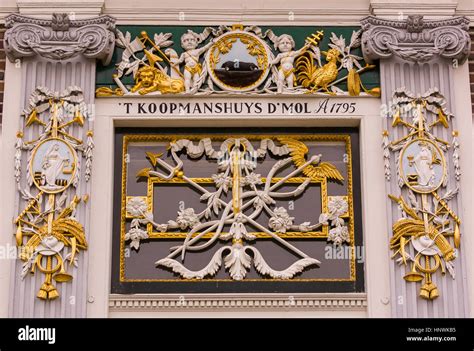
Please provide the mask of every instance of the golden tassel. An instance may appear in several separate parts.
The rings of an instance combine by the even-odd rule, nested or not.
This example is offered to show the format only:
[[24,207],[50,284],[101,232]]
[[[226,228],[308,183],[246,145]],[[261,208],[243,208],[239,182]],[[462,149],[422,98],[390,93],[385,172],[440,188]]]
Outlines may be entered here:
[[460,239],[461,235],[460,230],[458,223],[455,224],[454,239],[454,243],[456,248],[459,248],[460,246]]
[[22,244],[23,235],[22,234],[22,229],[21,224],[19,224],[16,233],[16,242],[17,246],[21,246]]
[[348,87],[348,91],[350,96],[359,96],[360,92],[361,82],[360,77],[356,69],[352,68],[349,72],[347,80]]
[[37,294],[37,296],[39,299],[46,300],[48,299],[48,294],[45,288],[46,288],[45,283],[43,283],[42,287],[40,289]]

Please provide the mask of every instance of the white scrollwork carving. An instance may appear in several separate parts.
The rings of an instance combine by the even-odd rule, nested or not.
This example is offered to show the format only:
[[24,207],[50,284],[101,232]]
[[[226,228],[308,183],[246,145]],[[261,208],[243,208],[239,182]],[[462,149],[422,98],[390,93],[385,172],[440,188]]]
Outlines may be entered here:
[[408,16],[407,21],[386,20],[370,16],[361,21],[363,30],[362,46],[365,59],[369,62],[394,55],[398,56],[405,60],[422,63],[430,60],[436,56],[457,59],[462,63],[469,55],[470,38],[468,33],[469,25],[469,19],[462,17],[458,17],[447,20],[434,20],[426,21],[420,16]]
[[[131,228],[126,234],[124,239],[131,242],[130,246],[138,251],[140,240],[148,239],[145,230],[139,226],[150,223],[159,230],[166,230],[176,228],[188,231],[182,244],[171,248],[171,253],[166,257],[156,261],[156,265],[168,267],[186,279],[199,279],[216,274],[222,264],[222,260],[232,279],[239,280],[244,279],[253,261],[255,269],[261,274],[280,279],[289,279],[309,266],[319,265],[319,261],[310,257],[280,236],[290,230],[310,231],[325,225],[330,226],[328,241],[332,241],[337,245],[350,241],[348,229],[342,217],[347,216],[349,209],[347,199],[343,196],[329,197],[327,213],[323,213],[317,223],[306,222],[295,224],[287,209],[281,206],[276,206],[276,199],[293,198],[303,194],[312,179],[307,178],[292,191],[282,192],[277,191],[287,180],[301,173],[312,172],[322,177],[343,178],[330,163],[321,162],[322,155],[317,155],[304,160],[304,153],[308,151],[302,142],[291,139],[281,139],[282,145],[277,145],[271,140],[262,140],[257,150],[246,138],[228,138],[215,150],[209,139],[202,139],[197,142],[181,139],[170,142],[169,148],[174,166],[160,159],[161,154],[147,153],[152,165],[165,169],[165,173],[149,168],[138,171],[138,176],[157,177],[169,182],[173,177],[177,177],[201,193],[200,200],[206,203],[206,208],[198,212],[191,208],[185,208],[178,211],[176,220],[169,220],[165,225],[153,222],[153,214],[148,212],[146,197],[127,197],[126,211],[128,215],[133,217]],[[258,249],[243,242],[256,240],[256,236],[247,230],[249,225],[271,237],[300,258],[286,269],[281,271],[273,270],[266,262]],[[205,153],[209,159],[217,159],[219,172],[211,176],[216,186],[216,191],[211,191],[201,186],[192,179],[185,176],[182,169],[184,163],[178,158],[178,153],[185,152],[190,158],[199,158]],[[220,248],[205,267],[194,272],[182,263],[173,258],[179,254],[184,262],[186,252],[194,252],[206,249],[219,239],[225,241],[232,239],[232,244]],[[273,178],[292,161],[292,156],[275,162],[264,179],[253,171],[258,165],[253,158],[265,157],[267,150],[279,156],[292,155],[297,158],[296,169],[277,181]],[[268,228],[259,223],[257,219],[264,211],[269,217]],[[222,198],[231,189],[232,197],[229,201]],[[205,242],[200,241],[205,234],[210,234]],[[224,234],[224,227],[230,225],[230,229]],[[301,152],[302,160],[295,154]]]
[[96,19],[86,20],[69,20],[58,23],[59,16],[55,14],[52,21],[30,18],[15,14],[6,17],[5,47],[7,55],[11,61],[19,58],[37,55],[53,60],[66,60],[81,54],[88,58],[101,59],[105,65],[110,61],[113,53],[115,38],[114,32],[115,26],[113,18],[108,16],[101,16]]
[[[157,33],[152,36],[143,31],[134,40],[129,32],[124,33],[117,31],[116,45],[124,49],[121,60],[117,65],[117,71],[113,79],[118,88],[101,87],[96,90],[96,96],[113,96],[155,94],[191,94],[196,95],[221,94],[296,94],[311,93],[359,95],[362,90],[369,95],[380,96],[379,87],[368,90],[361,83],[360,74],[376,67],[363,63],[363,58],[353,54],[360,45],[360,31],[353,31],[348,46],[344,37],[331,34],[328,52],[318,48],[324,32],[320,31],[306,38],[305,45],[299,49],[295,48],[295,40],[288,34],[275,35],[271,29],[264,32],[258,27],[254,26],[232,28],[223,25],[217,28],[206,27],[201,34],[188,29],[181,37],[180,42],[184,52],[180,55],[172,48],[171,33]],[[135,83],[132,87],[126,86],[124,77],[131,75]],[[347,80],[348,93],[335,85]],[[268,41],[274,44],[274,49],[280,52],[273,52]]]

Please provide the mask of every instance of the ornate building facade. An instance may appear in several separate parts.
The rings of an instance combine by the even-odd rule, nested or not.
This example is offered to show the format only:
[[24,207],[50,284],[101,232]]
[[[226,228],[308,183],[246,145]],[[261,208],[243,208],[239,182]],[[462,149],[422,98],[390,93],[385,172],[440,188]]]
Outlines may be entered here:
[[473,64],[469,62],[474,11],[472,2],[463,0],[394,2],[386,0],[335,1],[329,4],[239,1],[218,5],[210,1],[177,6],[171,2],[142,1],[132,8],[126,1],[62,1],[8,0],[0,11],[3,41],[0,51],[0,88],[3,92],[1,214],[0,316],[9,317],[277,316],[412,317],[474,317],[473,179],[473,113],[471,95]]

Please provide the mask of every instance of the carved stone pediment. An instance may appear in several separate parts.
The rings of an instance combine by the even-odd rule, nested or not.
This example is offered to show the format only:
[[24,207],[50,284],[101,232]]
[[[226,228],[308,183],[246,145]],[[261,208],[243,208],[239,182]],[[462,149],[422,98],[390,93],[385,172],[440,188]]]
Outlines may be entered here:
[[456,59],[461,63],[466,60],[469,54],[470,38],[468,33],[469,27],[469,19],[460,17],[444,20],[424,20],[422,16],[408,16],[407,21],[387,20],[371,16],[364,18],[361,22],[363,30],[362,45],[364,57],[367,62],[397,56],[407,61],[422,63],[427,62],[437,56],[452,59]]
[[6,17],[5,47],[8,58],[12,61],[20,58],[38,55],[48,59],[57,61],[69,59],[81,54],[88,58],[100,59],[105,65],[109,62],[113,53],[115,38],[115,19],[109,16],[101,16],[92,19],[78,20],[70,20],[67,14],[53,14],[52,20],[37,19],[15,14]]

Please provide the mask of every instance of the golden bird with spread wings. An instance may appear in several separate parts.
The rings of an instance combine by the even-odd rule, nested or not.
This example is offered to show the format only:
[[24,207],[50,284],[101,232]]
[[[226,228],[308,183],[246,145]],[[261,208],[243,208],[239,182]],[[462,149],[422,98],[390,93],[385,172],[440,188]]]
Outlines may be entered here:
[[[344,178],[336,167],[330,163],[326,162],[321,162],[321,154],[314,163],[314,165],[310,164],[303,169],[303,174],[308,177],[315,178],[326,178],[330,180],[343,181]],[[290,154],[297,168],[303,165],[307,162],[306,155],[309,151],[308,147],[302,142],[295,139],[289,138],[278,138],[278,141],[283,144],[287,145],[290,150]]]

